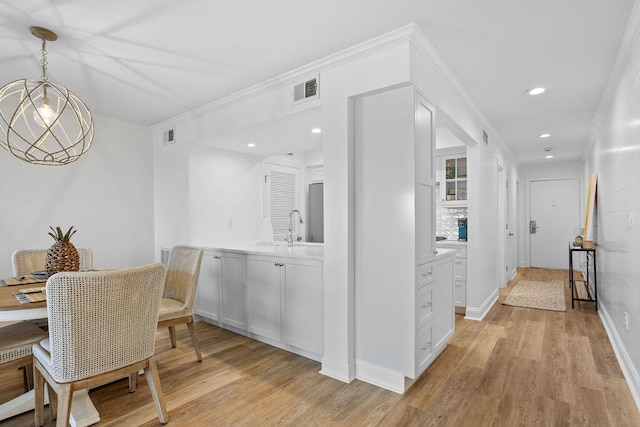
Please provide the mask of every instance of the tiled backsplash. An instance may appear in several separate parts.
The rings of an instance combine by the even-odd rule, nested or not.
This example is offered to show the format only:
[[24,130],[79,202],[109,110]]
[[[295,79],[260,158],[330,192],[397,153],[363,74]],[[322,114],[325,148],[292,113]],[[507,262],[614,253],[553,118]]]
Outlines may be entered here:
[[444,236],[449,240],[458,240],[458,225],[457,220],[458,218],[467,217],[467,207],[442,207],[439,191],[439,185],[436,186],[436,236]]

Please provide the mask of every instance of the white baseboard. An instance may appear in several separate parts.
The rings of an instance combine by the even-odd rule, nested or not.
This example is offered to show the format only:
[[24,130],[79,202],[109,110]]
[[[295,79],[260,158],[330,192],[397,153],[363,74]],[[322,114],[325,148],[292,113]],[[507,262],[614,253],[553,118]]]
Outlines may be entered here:
[[321,374],[346,383],[350,383],[356,378],[355,371],[355,366],[346,362],[347,361],[334,359],[327,357],[323,357],[321,363],[322,363],[322,367],[319,373]]
[[498,299],[499,294],[496,288],[485,300],[479,308],[467,306],[465,315],[465,319],[475,320],[480,321],[484,318],[489,311],[493,305]]
[[602,303],[598,307],[599,314],[615,353],[617,359],[637,407],[640,412],[640,376],[624,345],[613,324],[613,322],[606,308]]
[[358,360],[356,360],[356,378],[366,382],[400,394],[404,394],[405,382],[404,373],[382,367],[378,365]]

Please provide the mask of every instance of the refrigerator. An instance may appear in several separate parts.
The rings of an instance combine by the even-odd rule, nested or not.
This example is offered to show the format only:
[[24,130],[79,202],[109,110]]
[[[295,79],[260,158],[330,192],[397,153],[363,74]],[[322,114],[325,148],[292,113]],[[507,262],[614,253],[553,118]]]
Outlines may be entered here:
[[323,183],[314,183],[309,184],[308,197],[307,241],[322,243],[324,242],[324,232],[323,209]]

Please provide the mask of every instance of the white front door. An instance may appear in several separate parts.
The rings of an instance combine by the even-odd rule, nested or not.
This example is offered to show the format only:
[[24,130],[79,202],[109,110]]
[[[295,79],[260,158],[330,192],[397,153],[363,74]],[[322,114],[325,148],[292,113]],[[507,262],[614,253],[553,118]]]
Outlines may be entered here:
[[530,267],[561,269],[568,269],[568,245],[575,237],[575,229],[580,226],[579,207],[580,193],[579,182],[577,178],[567,179],[530,181],[530,221],[529,225],[530,245]]

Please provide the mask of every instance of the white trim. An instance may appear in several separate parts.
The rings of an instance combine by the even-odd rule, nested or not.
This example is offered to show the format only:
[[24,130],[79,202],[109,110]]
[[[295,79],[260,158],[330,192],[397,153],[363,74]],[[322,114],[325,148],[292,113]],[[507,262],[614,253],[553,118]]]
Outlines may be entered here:
[[637,370],[613,324],[613,322],[604,304],[599,304],[598,309],[599,315],[607,333],[615,354],[638,410],[640,411],[640,376]]
[[467,306],[465,315],[465,319],[480,321],[483,320],[486,315],[498,299],[499,293],[497,287],[484,301],[479,308],[471,307]]
[[404,394],[405,380],[404,374],[401,372],[393,370],[374,364],[356,359],[356,378],[366,382],[400,394]]
[[348,363],[344,360],[328,358],[329,357],[322,357],[322,367],[319,373],[342,382],[349,383],[355,379],[355,365]]

